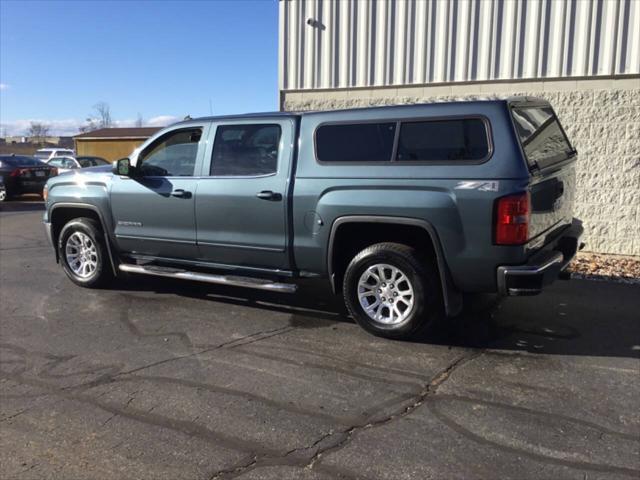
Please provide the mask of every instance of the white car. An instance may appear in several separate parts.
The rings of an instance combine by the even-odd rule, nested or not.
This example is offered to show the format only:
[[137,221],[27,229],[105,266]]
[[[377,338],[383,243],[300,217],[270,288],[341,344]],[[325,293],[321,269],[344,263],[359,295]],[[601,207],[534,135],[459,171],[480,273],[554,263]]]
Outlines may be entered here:
[[90,156],[80,156],[76,157],[68,156],[63,156],[59,157],[53,157],[45,162],[49,165],[56,167],[59,173],[63,173],[67,171],[84,168],[94,167],[99,166],[110,165],[110,162],[100,157]]
[[52,158],[61,157],[71,157],[75,156],[75,151],[70,149],[56,148],[44,148],[36,151],[34,157],[46,163]]

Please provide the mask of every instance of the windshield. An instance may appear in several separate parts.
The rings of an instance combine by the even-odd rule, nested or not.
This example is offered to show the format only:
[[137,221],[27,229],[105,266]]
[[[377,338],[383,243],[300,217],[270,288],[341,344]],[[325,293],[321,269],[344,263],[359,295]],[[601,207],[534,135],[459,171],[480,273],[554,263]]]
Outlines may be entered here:
[[566,159],[573,155],[575,151],[569,142],[552,108],[548,107],[519,107],[511,109],[517,133],[528,163],[530,167],[543,168]]

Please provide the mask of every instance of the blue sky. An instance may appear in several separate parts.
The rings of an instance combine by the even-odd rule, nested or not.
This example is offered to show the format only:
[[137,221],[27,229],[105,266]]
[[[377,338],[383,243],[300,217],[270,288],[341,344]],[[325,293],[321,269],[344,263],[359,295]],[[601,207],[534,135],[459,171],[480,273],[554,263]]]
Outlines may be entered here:
[[214,114],[277,110],[278,0],[122,1],[52,1],[0,0],[0,135],[22,134],[32,120],[47,121],[53,133],[74,134],[98,101],[108,102],[117,125],[131,126],[140,112],[147,124],[163,124],[188,114],[194,117],[209,114],[211,99]]

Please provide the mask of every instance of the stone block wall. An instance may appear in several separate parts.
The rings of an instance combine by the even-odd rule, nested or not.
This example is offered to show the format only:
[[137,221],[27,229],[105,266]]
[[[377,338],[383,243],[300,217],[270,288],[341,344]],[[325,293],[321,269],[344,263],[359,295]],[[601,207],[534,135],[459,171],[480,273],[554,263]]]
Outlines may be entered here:
[[640,256],[640,78],[627,79],[577,80],[471,84],[322,91],[282,92],[282,109],[291,111],[310,110],[324,110],[376,105],[407,104],[458,99],[495,98],[517,95],[535,96],[547,99],[554,107],[570,139],[579,152],[577,169],[578,185],[575,216],[584,220],[586,251],[615,254]]

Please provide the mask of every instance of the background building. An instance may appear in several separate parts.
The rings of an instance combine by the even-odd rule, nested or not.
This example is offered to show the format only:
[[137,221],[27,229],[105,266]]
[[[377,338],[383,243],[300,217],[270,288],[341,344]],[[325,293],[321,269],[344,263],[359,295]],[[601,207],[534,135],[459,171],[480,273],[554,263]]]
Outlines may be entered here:
[[138,128],[105,128],[84,133],[74,136],[75,148],[77,156],[96,156],[104,158],[110,161],[114,161],[129,156],[135,148],[142,144],[144,141],[160,129],[160,127],[142,127]]
[[587,249],[595,252],[640,255],[640,0],[516,0],[494,1],[472,0],[370,0],[286,0],[280,2],[279,83],[281,108],[285,110],[330,109],[468,98],[522,95],[544,97],[552,103],[579,153],[577,215],[585,221]]

